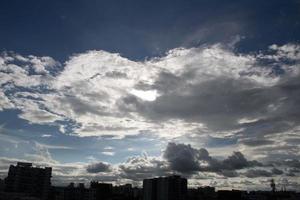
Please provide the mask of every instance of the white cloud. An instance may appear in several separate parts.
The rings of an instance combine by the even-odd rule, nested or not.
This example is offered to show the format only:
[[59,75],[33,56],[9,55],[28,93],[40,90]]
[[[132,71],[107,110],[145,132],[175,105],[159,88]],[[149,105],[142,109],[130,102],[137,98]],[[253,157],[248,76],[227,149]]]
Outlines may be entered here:
[[130,93],[140,98],[145,101],[155,101],[156,99],[159,95],[157,94],[157,90],[150,90],[146,91],[133,89]]
[[296,44],[292,44],[290,43],[280,46],[274,44],[269,47],[270,50],[276,51],[276,55],[272,57],[266,57],[275,59],[274,58],[278,61],[280,59],[284,58],[294,60],[299,60],[300,58],[300,46]]
[[49,134],[43,134],[41,137],[48,138],[53,136]]
[[[284,75],[273,75],[272,67],[263,65],[259,60],[267,58],[268,54],[239,54],[220,44],[188,49],[179,48],[169,51],[166,56],[139,62],[130,60],[117,54],[101,51],[90,51],[72,56],[65,64],[62,71],[54,75],[51,70],[60,64],[50,57],[23,56],[16,54],[3,54],[0,60],[0,82],[1,88],[0,95],[1,109],[10,109],[15,108],[21,111],[19,117],[32,123],[58,125],[62,133],[71,133],[82,137],[110,135],[119,138],[129,135],[135,135],[145,132],[168,138],[174,138],[193,133],[209,132],[212,126],[225,129],[220,131],[231,131],[226,129],[240,130],[241,127],[233,127],[239,124],[254,123],[266,117],[263,112],[259,114],[243,110],[235,117],[225,117],[226,106],[231,109],[230,105],[221,106],[222,102],[217,101],[218,97],[225,103],[233,98],[241,98],[240,92],[247,92],[257,89],[266,89],[279,84],[289,77],[297,76],[298,72],[291,66],[285,66],[286,71]],[[283,57],[294,60],[298,58],[300,46],[289,44],[282,46],[273,45],[269,48],[275,52],[270,59],[276,60],[274,56]],[[203,100],[207,106],[199,109],[199,116],[183,115],[193,106],[195,112],[201,104],[196,103]],[[58,124],[59,120],[67,124],[71,122],[75,124],[71,130],[66,129],[66,125]],[[221,112],[219,119],[209,115],[214,110]],[[278,111],[281,105],[277,102],[273,102]],[[252,106],[251,102],[245,101],[246,106]],[[210,96],[216,97],[211,100],[204,100]],[[177,112],[182,112],[181,116],[176,116]],[[35,73],[30,73],[31,68]]]
[[28,61],[32,64],[32,68],[33,66],[35,72],[39,74],[45,74],[49,73],[48,67],[50,69],[56,66],[60,65],[59,62],[55,61],[53,58],[49,57],[43,57],[29,56],[30,61]]
[[113,156],[115,155],[115,152],[109,151],[100,152],[104,155],[111,156]]
[[105,150],[112,150],[116,148],[109,146],[104,147]]
[[0,90],[0,111],[3,111],[5,109],[13,109],[14,107],[13,103],[8,99],[1,89]]

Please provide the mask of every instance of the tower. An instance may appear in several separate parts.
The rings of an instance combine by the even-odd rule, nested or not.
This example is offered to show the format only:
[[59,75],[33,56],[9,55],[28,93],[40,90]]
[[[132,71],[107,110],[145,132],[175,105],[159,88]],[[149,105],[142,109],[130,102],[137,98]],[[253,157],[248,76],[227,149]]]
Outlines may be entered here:
[[274,179],[271,179],[270,184],[271,187],[272,189],[273,194],[276,190],[276,187]]

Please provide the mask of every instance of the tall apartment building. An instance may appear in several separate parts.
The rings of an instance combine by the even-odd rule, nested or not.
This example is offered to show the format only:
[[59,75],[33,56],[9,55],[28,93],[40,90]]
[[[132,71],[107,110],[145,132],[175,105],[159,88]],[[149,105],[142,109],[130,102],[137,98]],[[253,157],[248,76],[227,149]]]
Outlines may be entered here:
[[94,196],[94,198],[98,200],[99,199],[104,200],[108,199],[112,196],[113,192],[113,188],[112,184],[106,183],[104,183],[93,181],[90,184],[90,195],[91,197]]
[[4,189],[5,184],[4,186],[4,180],[0,179],[0,191],[1,193]]
[[173,175],[175,176],[163,177],[156,178],[150,179],[145,179],[143,182],[143,196],[144,200],[183,200],[186,198],[187,192],[187,179],[183,178],[179,177],[181,176]]
[[51,167],[41,168],[37,167],[33,167],[31,163],[18,162],[16,166],[11,165],[9,169],[8,175],[5,180],[5,191],[12,193],[23,193],[29,196],[36,197],[45,200],[47,199],[51,188],[51,177],[52,169]]

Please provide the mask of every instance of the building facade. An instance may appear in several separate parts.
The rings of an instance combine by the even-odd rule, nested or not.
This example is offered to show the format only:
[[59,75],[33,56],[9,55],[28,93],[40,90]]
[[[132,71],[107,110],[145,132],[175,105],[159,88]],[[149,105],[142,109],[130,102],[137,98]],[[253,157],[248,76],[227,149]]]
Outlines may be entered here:
[[48,197],[51,187],[51,177],[52,169],[51,167],[41,168],[37,167],[33,167],[31,163],[18,162],[16,166],[11,165],[8,172],[8,175],[5,180],[5,191],[12,193],[21,193],[25,194],[29,196],[36,197],[44,200],[48,199]]
[[112,184],[106,183],[104,183],[93,181],[90,184],[90,192],[91,196],[94,196],[97,200],[99,199],[104,200],[108,199],[112,196],[113,192],[113,188]]
[[187,179],[181,177],[176,175],[172,176],[166,177],[152,178],[154,179],[145,179],[143,182],[143,199],[146,200],[185,200],[187,196]]

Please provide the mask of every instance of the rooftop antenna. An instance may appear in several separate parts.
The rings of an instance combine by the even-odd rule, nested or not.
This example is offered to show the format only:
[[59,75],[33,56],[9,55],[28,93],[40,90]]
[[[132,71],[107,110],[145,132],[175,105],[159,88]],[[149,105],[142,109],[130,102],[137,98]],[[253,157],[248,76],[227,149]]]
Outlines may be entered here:
[[272,189],[273,194],[276,190],[276,187],[274,179],[271,179],[270,184],[271,187]]
[[281,191],[286,192],[286,186],[283,182],[282,189],[283,190]]

